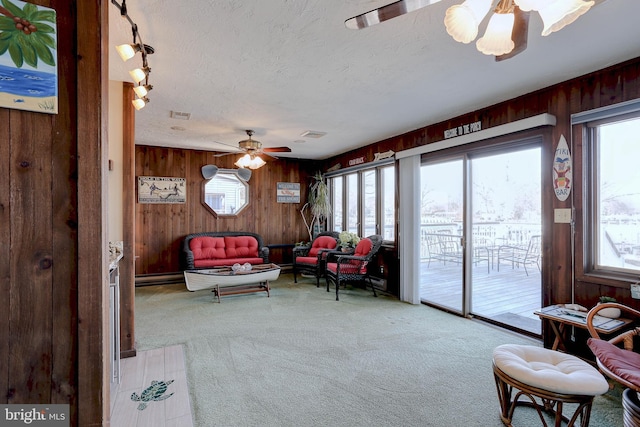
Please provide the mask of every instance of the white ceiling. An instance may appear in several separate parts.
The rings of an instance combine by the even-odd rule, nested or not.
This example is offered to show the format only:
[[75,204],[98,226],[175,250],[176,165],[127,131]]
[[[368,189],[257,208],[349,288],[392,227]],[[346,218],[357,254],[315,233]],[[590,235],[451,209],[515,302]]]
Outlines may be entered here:
[[[463,0],[445,0],[412,13],[358,31],[344,27],[345,19],[384,5],[394,0],[193,0],[178,2],[171,0],[127,0],[129,15],[138,26],[143,42],[154,47],[156,53],[148,57],[151,70],[149,104],[136,113],[136,144],[218,151],[227,151],[245,137],[244,129],[255,129],[254,138],[267,147],[288,146],[293,150],[279,157],[321,159],[416,129],[630,59],[640,56],[640,0],[607,0],[596,5],[589,12],[559,32],[542,38],[542,21],[535,11],[530,16],[528,49],[509,60],[499,62],[477,51],[474,44],[456,43],[445,31],[443,20],[446,8]],[[112,46],[132,42],[131,29],[114,5],[110,5],[110,80],[130,81],[127,70],[141,66],[140,54],[124,64]],[[189,122],[169,117],[171,110],[192,113]],[[320,139],[303,138],[301,134],[307,130],[328,132]],[[173,130],[178,125],[186,130]]]

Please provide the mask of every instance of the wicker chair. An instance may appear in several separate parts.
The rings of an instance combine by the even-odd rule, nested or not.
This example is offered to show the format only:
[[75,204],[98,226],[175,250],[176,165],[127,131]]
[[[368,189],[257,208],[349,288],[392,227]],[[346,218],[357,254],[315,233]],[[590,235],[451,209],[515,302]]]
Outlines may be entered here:
[[330,289],[330,282],[334,282],[336,289],[336,301],[339,301],[339,291],[340,285],[349,282],[362,282],[366,285],[368,281],[373,291],[374,296],[377,296],[375,289],[368,273],[367,267],[382,245],[383,239],[381,235],[373,235],[361,240],[356,247],[354,253],[347,255],[332,251],[328,253],[325,275],[327,286],[327,293]]
[[602,303],[591,309],[587,315],[587,327],[591,337],[587,342],[589,347],[596,357],[597,365],[602,373],[627,388],[623,391],[624,427],[632,426],[636,427],[640,425],[640,355],[634,348],[634,338],[640,335],[640,326],[625,330],[607,341],[601,339],[593,324],[594,317],[601,310],[607,308],[618,308],[627,318],[640,319],[640,311],[618,303]]
[[337,247],[339,233],[334,231],[319,233],[310,244],[310,246],[298,246],[293,248],[293,266],[294,282],[297,283],[297,273],[306,273],[315,275],[317,287],[319,287],[319,279],[324,272],[324,263],[326,251],[333,250]]

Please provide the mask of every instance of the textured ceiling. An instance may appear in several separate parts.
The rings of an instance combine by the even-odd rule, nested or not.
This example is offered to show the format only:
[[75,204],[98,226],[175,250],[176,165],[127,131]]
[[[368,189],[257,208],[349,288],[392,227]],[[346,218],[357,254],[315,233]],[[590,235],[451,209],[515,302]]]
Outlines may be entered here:
[[[443,20],[446,8],[463,0],[445,0],[412,13],[360,30],[349,30],[343,25],[346,19],[391,2],[376,0],[191,0],[185,3],[166,0],[127,0],[129,15],[137,24],[144,42],[154,47],[156,53],[150,56],[150,104],[136,113],[136,144],[227,151],[245,137],[244,129],[255,129],[254,138],[267,147],[288,146],[293,150],[279,157],[321,159],[506,100],[640,55],[640,0],[607,0],[599,3],[577,21],[551,36],[541,37],[542,21],[536,12],[531,13],[527,51],[501,63],[477,51],[474,44],[456,43],[445,31]],[[131,28],[115,6],[110,5],[110,80],[130,81],[127,70],[141,66],[140,55],[124,64],[112,46],[132,42]],[[171,110],[192,113],[189,121],[170,118]],[[327,132],[321,139],[304,138],[300,135],[307,130]]]

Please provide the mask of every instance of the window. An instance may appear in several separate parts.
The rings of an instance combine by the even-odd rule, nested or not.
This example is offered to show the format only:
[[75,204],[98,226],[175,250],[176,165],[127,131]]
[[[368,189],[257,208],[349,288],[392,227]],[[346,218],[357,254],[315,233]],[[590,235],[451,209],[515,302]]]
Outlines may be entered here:
[[235,215],[248,205],[248,184],[240,178],[235,170],[221,170],[212,178],[205,182],[203,189],[203,204],[219,216],[226,215]]
[[395,241],[395,169],[394,165],[385,161],[385,164],[340,174],[334,174],[328,177],[331,191],[333,214],[328,227],[336,232],[345,230],[356,233],[361,236],[369,236],[375,234],[381,234],[386,241]]
[[640,156],[640,145],[637,140],[640,133],[640,113],[633,113],[587,123],[588,169],[587,205],[585,223],[585,265],[587,272],[602,274],[630,274],[637,275],[640,271],[640,168],[637,163]]

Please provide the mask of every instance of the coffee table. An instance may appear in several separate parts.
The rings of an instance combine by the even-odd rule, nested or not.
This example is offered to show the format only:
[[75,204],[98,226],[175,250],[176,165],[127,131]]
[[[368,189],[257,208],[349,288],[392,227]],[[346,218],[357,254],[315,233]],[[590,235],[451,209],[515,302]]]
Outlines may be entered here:
[[253,265],[251,270],[247,271],[233,271],[231,267],[223,267],[210,269],[194,270],[188,270],[184,271],[185,283],[188,290],[193,291],[208,289],[212,289],[219,302],[222,295],[238,294],[259,292],[266,291],[268,298],[270,295],[270,290],[269,281],[278,279],[280,272],[280,266],[271,263],[269,264],[263,264]]

